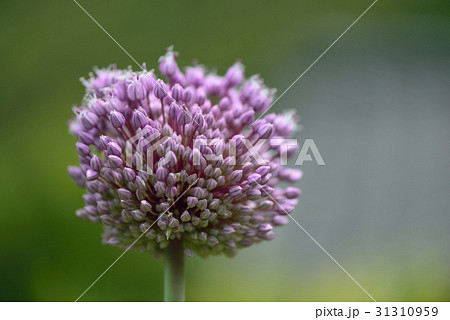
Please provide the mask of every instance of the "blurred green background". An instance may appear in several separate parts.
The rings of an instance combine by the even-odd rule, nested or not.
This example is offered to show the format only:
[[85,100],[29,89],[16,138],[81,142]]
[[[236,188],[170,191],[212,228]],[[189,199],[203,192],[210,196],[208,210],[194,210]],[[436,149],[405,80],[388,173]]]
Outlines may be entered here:
[[[304,193],[293,216],[379,301],[450,300],[450,172],[448,168],[450,132],[450,113],[448,93],[450,9],[448,1],[381,0],[275,105],[274,110],[297,109],[304,130],[297,137],[314,139],[327,165],[323,168],[309,162],[304,165],[304,177],[298,184]],[[71,0],[56,1],[0,1],[0,87],[1,105],[0,128],[0,209],[0,301],[73,301],[120,255],[121,249],[101,245],[101,226],[82,221],[73,212],[83,205],[82,192],[67,176],[66,166],[78,163],[73,138],[68,133],[66,122],[72,116],[71,105],[81,102],[83,89],[78,79],[91,71],[93,66],[103,67],[113,63],[122,68],[134,64],[107,35]],[[194,60],[223,72],[238,58],[246,65],[246,75],[260,73],[269,85],[283,91],[371,4],[370,0],[334,1],[119,1],[79,1],[132,56],[152,67],[170,44],[180,53],[179,64],[183,67]],[[278,230],[278,239],[243,250],[233,259],[219,257],[187,259],[187,301],[369,301],[368,297],[348,277],[299,227],[292,222]],[[145,254],[129,252],[83,297],[81,301],[162,301],[162,263]]]

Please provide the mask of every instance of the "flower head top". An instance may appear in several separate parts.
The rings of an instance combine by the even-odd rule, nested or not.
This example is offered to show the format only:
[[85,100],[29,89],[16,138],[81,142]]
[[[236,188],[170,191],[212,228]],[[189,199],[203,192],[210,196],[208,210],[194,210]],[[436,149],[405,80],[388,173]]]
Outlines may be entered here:
[[[74,107],[75,116],[70,122],[70,131],[79,141],[75,144],[81,165],[69,167],[69,173],[79,186],[86,188],[85,207],[76,212],[80,218],[105,224],[103,243],[126,247],[136,241],[133,248],[158,254],[174,239],[183,239],[186,255],[196,253],[201,256],[223,253],[232,257],[239,249],[274,237],[273,227],[287,223],[287,216],[297,203],[300,190],[290,187],[283,189],[278,186],[282,181],[292,182],[301,178],[301,171],[280,166],[279,155],[295,128],[295,117],[291,114],[284,115],[268,114],[255,122],[255,116],[267,110],[272,102],[274,91],[266,87],[258,75],[245,80],[243,66],[238,61],[222,76],[209,72],[202,66],[187,67],[183,73],[176,63],[177,54],[170,47],[159,63],[159,71],[166,80],[156,79],[154,71],[119,70],[114,67],[98,70],[87,80],[83,79],[86,94],[81,106]],[[271,144],[269,138],[276,138],[279,143]],[[286,149],[289,157],[293,149]]]

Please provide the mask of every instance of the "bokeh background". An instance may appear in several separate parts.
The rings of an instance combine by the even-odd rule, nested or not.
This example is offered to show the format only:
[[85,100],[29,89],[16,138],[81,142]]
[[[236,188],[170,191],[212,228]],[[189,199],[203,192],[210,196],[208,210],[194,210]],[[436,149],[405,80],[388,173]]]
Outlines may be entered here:
[[[301,118],[303,129],[297,137],[314,139],[326,163],[323,168],[308,162],[303,166],[304,178],[297,184],[304,192],[293,216],[312,234],[378,301],[450,300],[450,156],[449,53],[450,7],[447,1],[381,0],[275,105],[274,110],[295,109]],[[123,69],[134,62],[70,0],[56,1],[0,1],[0,111],[0,301],[73,301],[120,255],[121,249],[101,245],[101,227],[76,218],[74,211],[82,205],[82,191],[67,177],[66,166],[78,163],[73,138],[68,133],[66,122],[72,115],[71,106],[81,101],[83,90],[78,78],[88,75],[94,65],[102,67],[114,63]],[[140,62],[155,67],[158,57],[172,44],[180,54],[179,65],[188,65],[195,59],[222,72],[238,58],[247,66],[246,75],[260,73],[269,85],[283,91],[370,5],[371,0],[270,1],[121,1],[79,0],[81,4]],[[364,292],[293,222],[278,231],[278,239],[243,250],[236,258],[212,257],[208,259],[192,258],[187,261],[187,301],[370,301]],[[154,261],[150,255],[129,252],[83,297],[81,301],[162,301],[162,261]]]

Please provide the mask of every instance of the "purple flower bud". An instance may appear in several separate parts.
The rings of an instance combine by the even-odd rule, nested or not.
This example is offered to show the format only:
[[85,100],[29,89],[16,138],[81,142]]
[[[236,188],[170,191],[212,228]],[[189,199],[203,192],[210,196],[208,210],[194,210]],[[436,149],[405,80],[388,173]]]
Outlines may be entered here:
[[128,85],[127,92],[128,98],[132,101],[141,100],[145,98],[146,96],[146,90],[143,84],[138,80],[134,80]]
[[87,170],[86,173],[86,179],[90,181],[95,180],[98,178],[99,174],[97,171],[91,170]]
[[219,242],[216,237],[212,236],[209,236],[207,242],[208,245],[211,246],[217,246],[215,245],[219,244]]
[[246,112],[241,116],[241,121],[244,126],[250,125],[254,120],[255,116],[255,112],[252,110],[250,110]]
[[[145,191],[138,189],[136,189],[135,194],[136,194],[136,198],[140,201],[145,200],[147,197],[147,195]],[[133,183],[129,183],[128,186],[129,188],[133,190],[135,189],[135,185]]]
[[84,184],[84,175],[82,170],[78,167],[73,166],[69,166],[68,168],[68,172],[70,176],[78,185],[83,186]]
[[[263,201],[258,205],[258,209],[263,210],[268,210],[272,208],[273,206],[273,202],[269,200],[264,200],[266,201]],[[267,194],[263,194],[263,196],[267,196]]]
[[165,231],[167,228],[167,222],[162,220],[159,220],[157,223],[158,227],[163,231]]
[[225,79],[228,85],[228,86],[232,87],[237,86],[241,84],[244,78],[244,68],[242,64],[238,62],[233,65],[233,66],[229,68],[225,75]]
[[209,218],[211,214],[210,210],[206,209],[202,211],[200,215],[200,218],[203,219],[207,219]]
[[184,91],[180,84],[179,85],[178,83],[173,86],[171,91],[172,95],[172,96],[176,101],[180,101],[183,100],[184,96]]
[[80,166],[83,170],[84,171],[88,170],[90,168],[88,168],[90,161],[91,156],[90,155],[84,156],[79,155]]
[[188,211],[185,211],[181,214],[180,219],[183,222],[187,222],[191,220],[191,217]]
[[187,181],[187,182],[189,185],[193,185],[197,178],[197,174],[194,173],[194,174],[189,175]]
[[193,85],[195,86],[199,86],[203,84],[204,78],[204,71],[202,67],[198,66],[197,67],[193,67],[187,68],[186,73],[186,79],[188,83]]
[[240,211],[241,213],[245,213],[248,214],[253,212],[253,209],[247,206],[242,206],[241,208],[240,206]]
[[140,207],[141,211],[146,212],[150,212],[152,209],[152,205],[146,200],[142,200],[140,203]]
[[172,186],[176,184],[177,180],[175,174],[171,173],[169,173],[167,177],[166,181],[169,186]]
[[118,191],[118,195],[121,200],[130,200],[132,197],[132,193],[128,190],[123,188],[119,188]]
[[259,231],[263,232],[267,232],[273,230],[273,227],[268,223],[262,223],[258,228]]
[[257,173],[261,176],[263,177],[264,176],[270,172],[271,168],[268,166],[261,166],[255,170],[255,173]]
[[231,197],[235,197],[241,194],[242,190],[242,187],[238,186],[234,186],[229,189],[229,193]]
[[107,201],[101,200],[97,202],[97,207],[99,211],[104,212],[108,212],[110,208],[109,203]]
[[252,189],[248,191],[247,196],[249,199],[255,201],[255,200],[259,200],[261,198],[261,194],[260,190],[256,189]]
[[170,151],[166,154],[165,159],[169,165],[170,166],[174,167],[177,163],[177,158],[174,152],[172,151]]
[[263,119],[268,122],[273,123],[277,117],[278,116],[274,113],[269,113],[271,114],[266,114]]
[[169,77],[175,75],[178,69],[178,67],[176,61],[175,62],[176,53],[173,52],[172,48],[169,48],[166,54],[159,59],[159,67],[160,71],[164,76]]
[[224,88],[223,84],[224,84],[223,78],[214,74],[209,74],[206,79],[205,83],[207,90],[208,94],[215,96],[220,94],[223,90]]
[[272,176],[272,175],[273,174],[269,173],[267,174],[261,178],[260,184],[264,184],[263,185],[268,183],[271,180]]
[[[155,229],[150,229],[152,225],[148,222],[144,222],[139,224],[139,229],[141,233],[146,233],[147,238],[148,237],[150,233],[151,230],[155,231],[153,230]],[[130,231],[135,231],[137,232],[136,226],[134,225],[133,224],[133,228],[130,228]],[[131,217],[131,213],[130,211],[130,215]],[[157,235],[155,234],[154,234],[155,236]],[[132,218],[131,221],[133,220]]]
[[103,168],[103,175],[107,180],[111,182],[115,181],[115,174],[114,170],[111,169],[107,167]]
[[95,215],[99,212],[98,211],[96,207],[92,205],[89,205],[85,207],[86,212],[91,215]]
[[101,219],[102,223],[108,226],[113,226],[115,223],[114,219],[109,215],[107,214],[105,214],[100,216],[100,221]]
[[273,129],[273,124],[269,123],[267,123],[263,125],[258,129],[258,133],[260,137],[260,139],[266,139],[270,137],[272,133]]
[[218,199],[212,199],[214,200],[210,200],[212,201],[210,202],[208,207],[212,210],[214,210],[218,209],[218,208],[220,204],[220,200]]
[[192,208],[196,206],[198,202],[198,198],[190,196],[188,196],[186,201],[187,203],[188,208]]
[[170,105],[168,113],[170,118],[175,119],[177,119],[179,116],[181,112],[181,110],[179,106],[174,102],[173,101]]
[[303,172],[300,170],[288,168],[281,168],[278,172],[278,177],[281,179],[279,180],[293,182],[300,180],[303,175]]
[[271,195],[274,191],[275,190],[271,187],[267,185],[265,185],[261,187],[262,195],[265,196]]
[[178,124],[183,125],[190,123],[191,119],[191,117],[188,111],[182,110],[179,115],[177,119]]
[[107,114],[106,109],[105,102],[101,100],[95,100],[90,107],[91,110],[98,116],[103,116]]
[[288,218],[285,216],[278,215],[273,218],[273,223],[275,226],[287,224],[288,222]]
[[167,87],[165,83],[162,80],[158,79],[154,88],[154,94],[156,98],[161,99],[162,99],[167,96]]
[[207,206],[207,200],[205,199],[201,199],[203,200],[198,201],[197,208],[199,208],[199,210],[205,210]]
[[98,117],[95,113],[91,112],[86,112],[81,118],[81,122],[86,129],[89,130],[93,128],[97,125],[98,121]]
[[205,190],[204,189],[199,187],[195,187],[193,190],[193,193],[194,197],[199,199],[203,198],[205,194]]
[[205,103],[206,99],[206,93],[203,89],[199,89],[197,92],[197,101],[196,101],[199,106],[201,106]]
[[81,156],[86,156],[90,155],[91,152],[90,147],[85,144],[81,143],[82,142],[77,142],[76,145],[77,153]]
[[115,96],[121,100],[124,100],[126,97],[126,88],[124,84],[122,83],[118,84],[116,84],[113,88],[113,92]]
[[197,115],[196,113],[193,119],[193,121],[197,127],[202,127],[204,125],[205,121],[205,120],[202,114],[201,113],[197,113]]
[[251,100],[250,103],[253,107],[256,112],[261,112],[270,104],[270,100],[269,100],[265,97],[260,95],[256,95],[258,96],[254,96]]
[[159,181],[154,184],[154,187],[157,193],[163,195],[161,194],[165,194],[165,189],[166,191],[165,187],[166,187],[165,183],[164,183],[160,181]]
[[285,194],[288,199],[292,199],[296,198],[301,195],[301,190],[297,188],[291,187],[287,187],[285,191]]
[[116,142],[112,141],[113,142],[109,142],[107,148],[107,153],[110,155],[120,156],[122,153],[122,149]]
[[102,162],[100,158],[96,155],[95,155],[91,158],[90,163],[90,165],[93,170],[97,172],[99,172],[101,170],[102,166]]
[[102,135],[103,136],[100,136],[98,143],[99,148],[103,150],[106,150],[109,142],[113,141],[112,140],[110,137]]
[[140,210],[133,210],[131,213],[131,214],[135,220],[139,221],[143,221],[146,217],[146,214],[144,213]]
[[248,176],[248,180],[247,180],[249,185],[255,185],[259,183],[261,179],[261,175],[256,173],[254,173]]
[[241,180],[243,176],[243,171],[241,170],[236,170],[232,172],[230,176],[230,179],[233,183],[241,181]]
[[215,122],[215,118],[214,118],[213,114],[210,113],[205,116],[205,121],[207,125],[208,126],[212,127]]
[[303,172],[300,170],[292,170],[291,173],[289,181],[292,182],[298,181],[303,176]]
[[121,241],[121,239],[117,237],[112,237],[110,238],[109,238],[105,240],[104,241],[105,244],[113,245],[114,246],[118,245]]
[[[213,175],[214,169],[212,165],[211,164],[207,166],[204,171],[204,175],[207,177],[211,177]],[[206,147],[203,145],[201,145],[201,147]]]
[[84,194],[83,197],[84,200],[87,205],[96,205],[97,201],[96,194],[88,193],[86,194]]
[[170,187],[167,187],[166,192],[167,198],[173,199],[177,196],[178,192],[176,187],[172,186],[168,186]]
[[[167,202],[161,202],[160,204],[156,205],[156,210],[158,210],[160,212],[166,213],[169,208],[169,203]],[[167,216],[163,216],[163,218],[167,220]]]
[[253,169],[254,165],[250,162],[247,163],[242,166],[242,172],[243,170],[244,174],[246,174],[250,173]]
[[[231,240],[228,240],[223,243],[228,247],[233,249],[236,248],[236,244],[235,242]],[[237,253],[234,251],[226,251],[225,254],[231,257],[235,255]]]
[[143,113],[137,110],[136,109],[133,113],[132,118],[132,125],[136,128],[141,128],[145,127],[148,124],[148,120],[147,116]]
[[138,176],[144,181],[145,181],[149,180],[150,176],[148,175],[150,174],[145,171],[141,170],[138,171]]
[[159,181],[165,181],[168,175],[168,171],[167,169],[163,167],[159,167],[156,171],[156,176]]
[[271,240],[275,238],[276,236],[276,235],[273,231],[269,231],[265,233],[261,236],[266,240]]
[[258,132],[258,131],[263,125],[267,123],[264,119],[258,119],[260,120],[256,120],[252,125],[252,129],[254,132]]
[[226,225],[225,227],[224,225],[223,232],[223,233],[227,235],[231,234],[235,232],[235,230],[232,226]]
[[282,204],[284,205],[279,205],[277,212],[280,214],[285,215],[292,213],[293,209],[294,209],[293,206],[291,206],[287,204]]
[[184,93],[184,97],[183,99],[185,103],[189,103],[192,99],[194,95],[194,89],[191,87],[189,87],[185,89]]
[[94,140],[94,137],[90,134],[86,132],[83,131],[79,133],[79,140],[83,143],[87,145],[93,144]]
[[147,189],[147,185],[143,178],[139,176],[136,176],[135,181],[136,187],[140,190],[145,191]]
[[219,108],[223,111],[229,110],[229,109],[232,105],[231,101],[230,101],[229,97],[225,96],[219,102]]
[[133,169],[126,167],[128,168],[124,168],[123,173],[124,178],[129,182],[133,182],[135,180],[136,176],[136,175]]
[[89,219],[89,215],[87,213],[84,209],[77,209],[76,212],[77,217],[78,217],[84,220],[88,220]]
[[197,226],[198,226],[201,220],[200,218],[196,216],[192,216],[191,221],[192,219],[192,225],[196,227]]
[[148,229],[148,232],[146,232],[146,236],[147,238],[152,240],[156,238],[156,231],[154,229],[150,229],[150,224],[149,226],[145,228],[143,232],[147,231]]
[[111,112],[110,113],[110,120],[112,125],[117,129],[121,127],[125,124],[125,118],[122,113],[121,113],[117,111],[113,111]]
[[122,167],[123,163],[122,159],[119,157],[115,155],[111,155],[109,156],[108,157],[108,161],[109,165],[113,168],[118,168]]
[[146,71],[140,76],[140,80],[144,87],[146,91],[147,92],[151,92],[151,90],[153,90],[155,82],[154,78],[152,74]]
[[173,217],[171,218],[170,218],[168,226],[173,229],[178,227],[179,225],[179,220]]

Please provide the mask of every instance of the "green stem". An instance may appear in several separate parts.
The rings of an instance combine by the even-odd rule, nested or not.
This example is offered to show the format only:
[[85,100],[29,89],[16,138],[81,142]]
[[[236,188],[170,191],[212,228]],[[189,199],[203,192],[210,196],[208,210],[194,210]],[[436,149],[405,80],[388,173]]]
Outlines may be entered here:
[[184,255],[183,240],[170,240],[169,245],[165,250],[164,261],[164,302],[180,302],[184,301],[185,290],[184,277]]

